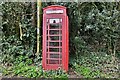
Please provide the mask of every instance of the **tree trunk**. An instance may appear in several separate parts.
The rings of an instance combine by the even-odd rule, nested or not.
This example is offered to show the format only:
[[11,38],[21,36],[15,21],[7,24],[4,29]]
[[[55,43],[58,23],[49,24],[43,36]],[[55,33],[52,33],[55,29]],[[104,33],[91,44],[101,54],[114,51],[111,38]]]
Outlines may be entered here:
[[32,4],[33,15],[32,18],[33,16],[32,21],[32,26],[35,27],[36,25],[36,5],[34,1]]

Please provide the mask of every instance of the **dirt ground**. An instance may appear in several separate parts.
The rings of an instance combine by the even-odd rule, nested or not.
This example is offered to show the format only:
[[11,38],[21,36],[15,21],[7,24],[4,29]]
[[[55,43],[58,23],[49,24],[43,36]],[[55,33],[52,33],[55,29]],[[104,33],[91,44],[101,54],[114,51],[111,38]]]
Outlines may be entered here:
[[70,68],[68,72],[68,76],[69,74],[68,78],[82,78],[84,77],[78,74],[71,68]]

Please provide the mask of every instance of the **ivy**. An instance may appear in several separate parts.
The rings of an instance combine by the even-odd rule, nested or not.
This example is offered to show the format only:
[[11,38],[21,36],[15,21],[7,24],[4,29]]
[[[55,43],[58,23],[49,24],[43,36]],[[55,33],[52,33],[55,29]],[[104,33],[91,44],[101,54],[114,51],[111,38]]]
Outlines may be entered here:
[[[70,62],[69,62],[75,70],[76,71],[85,77],[89,78],[94,77],[111,77],[111,72],[113,77],[117,78],[118,74],[114,70],[119,71],[117,65],[118,67],[120,56],[120,25],[120,3],[118,2],[114,3],[110,3],[90,2],[91,3],[83,2],[78,2],[80,3],[72,2],[64,2],[66,3],[61,2],[55,3],[50,2],[48,3],[42,3],[42,8],[54,4],[61,5],[67,7],[67,14],[69,17],[69,42]],[[31,7],[32,3],[25,3],[19,2],[15,3],[11,2],[6,2],[1,4],[2,6],[3,19],[2,22],[2,32],[3,30],[1,41],[3,42],[0,44],[2,47],[1,51],[2,55],[0,56],[2,64],[0,64],[11,68],[7,69],[4,69],[4,74],[7,75],[12,73],[16,76],[33,77],[47,77],[45,78],[51,77],[58,78],[62,77],[66,77],[68,76],[65,72],[61,70],[57,71],[51,71],[45,72],[47,71],[42,70],[41,61],[42,57],[41,54],[42,48],[40,51],[40,55],[37,56],[35,55],[36,51],[36,26],[33,26],[32,22],[33,20],[33,16],[34,12],[36,14],[36,10],[33,10]],[[109,71],[107,67],[112,67],[113,70]],[[42,37],[42,33],[41,33],[40,37],[40,40]],[[40,31],[42,32],[42,27],[41,27]],[[35,16],[34,14],[34,16],[36,20],[36,15]],[[41,12],[41,17],[42,15],[42,10]],[[42,16],[41,19],[42,21]]]

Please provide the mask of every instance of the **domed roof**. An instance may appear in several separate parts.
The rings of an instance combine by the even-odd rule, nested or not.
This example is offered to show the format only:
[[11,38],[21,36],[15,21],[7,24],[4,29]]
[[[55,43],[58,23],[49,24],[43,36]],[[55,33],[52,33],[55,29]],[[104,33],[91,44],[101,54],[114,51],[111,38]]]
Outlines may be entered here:
[[61,8],[66,9],[66,7],[59,5],[50,5],[52,6],[48,6],[42,9],[45,9],[43,10],[50,8],[54,8],[52,7],[57,8]]

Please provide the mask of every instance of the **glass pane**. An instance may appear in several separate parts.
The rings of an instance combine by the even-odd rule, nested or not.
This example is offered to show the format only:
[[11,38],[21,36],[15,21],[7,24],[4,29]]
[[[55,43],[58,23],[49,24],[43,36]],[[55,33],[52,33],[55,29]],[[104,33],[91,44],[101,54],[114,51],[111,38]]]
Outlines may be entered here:
[[46,61],[47,64],[50,64],[48,62],[48,58]]
[[49,60],[49,64],[59,64],[59,60]]
[[50,36],[50,40],[62,40],[62,36]]
[[50,24],[50,29],[61,29],[61,24],[57,23],[55,24]]
[[48,34],[48,29],[47,31],[47,36]]
[[62,48],[49,48],[49,51],[52,52],[62,52]]
[[59,48],[49,48],[50,52],[59,52]]
[[60,23],[60,19],[50,19],[49,22],[52,23]]
[[62,64],[62,60],[60,60],[60,64]]
[[60,54],[50,54],[50,58],[62,58],[62,55]]
[[60,30],[50,30],[49,34],[51,35],[58,34],[62,34],[62,31]]
[[[62,46],[62,42],[49,42],[49,46]],[[47,41],[47,45],[48,47],[48,43]]]
[[49,54],[47,52],[46,57],[47,59]]

